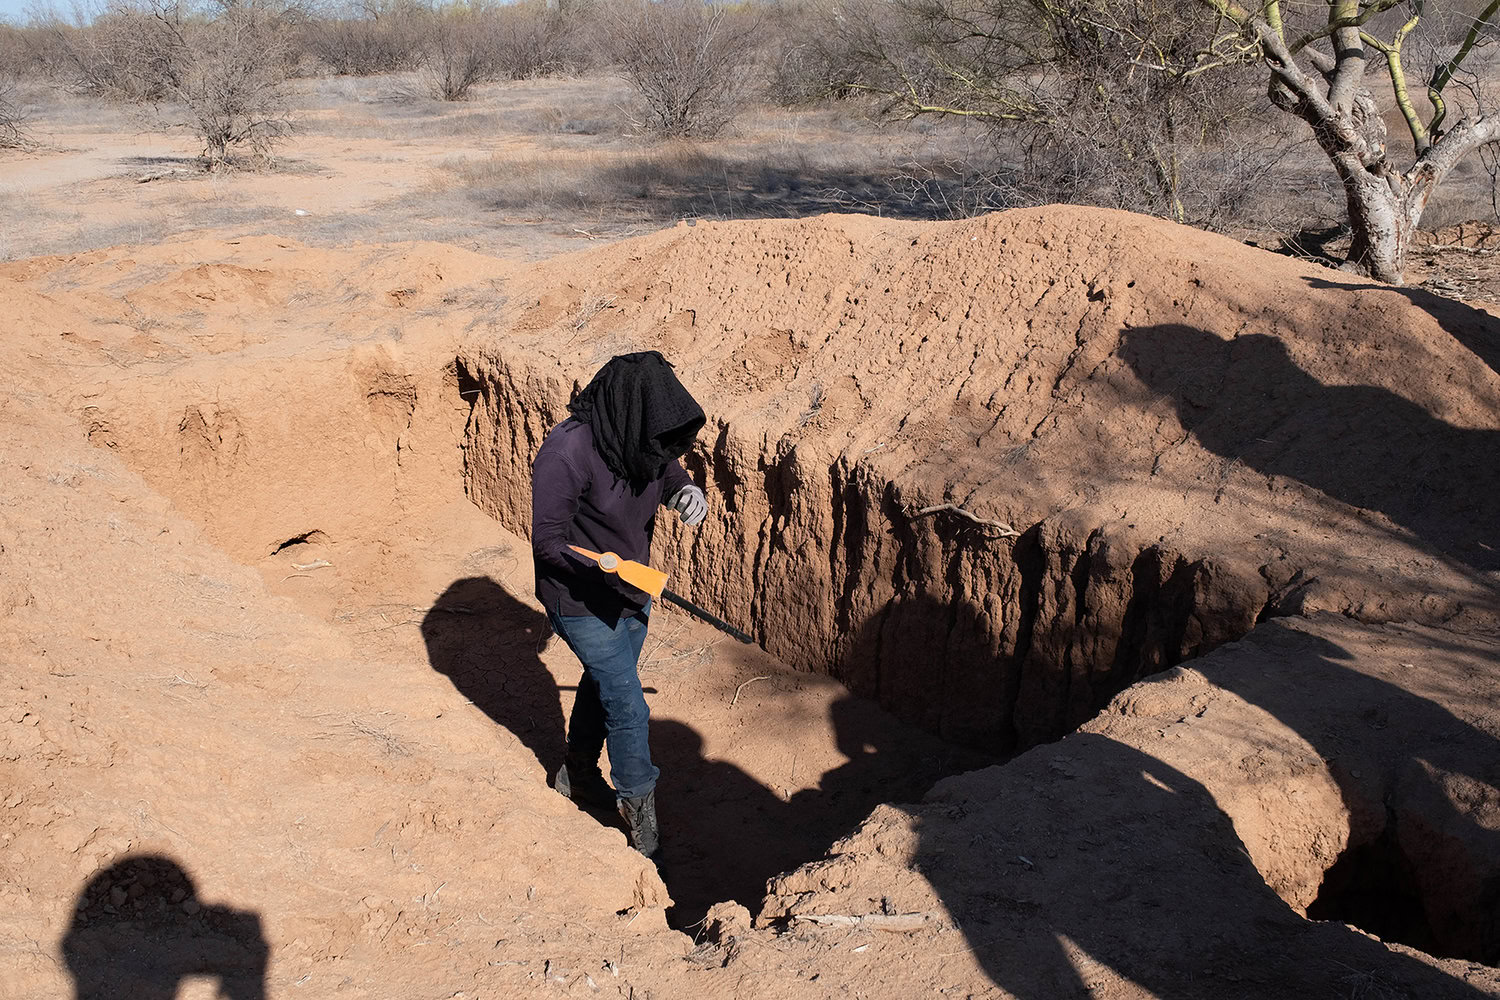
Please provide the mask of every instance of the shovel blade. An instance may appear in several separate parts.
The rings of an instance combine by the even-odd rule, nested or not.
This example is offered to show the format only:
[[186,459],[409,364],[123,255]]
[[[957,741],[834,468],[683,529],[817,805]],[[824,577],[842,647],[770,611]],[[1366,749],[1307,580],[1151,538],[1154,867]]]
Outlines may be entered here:
[[[655,598],[660,598],[668,577],[666,573],[632,560],[624,560],[614,557],[615,566],[604,571],[616,573],[623,581]],[[574,551],[598,564],[605,555],[614,555],[610,553],[599,554],[576,546],[570,546]]]

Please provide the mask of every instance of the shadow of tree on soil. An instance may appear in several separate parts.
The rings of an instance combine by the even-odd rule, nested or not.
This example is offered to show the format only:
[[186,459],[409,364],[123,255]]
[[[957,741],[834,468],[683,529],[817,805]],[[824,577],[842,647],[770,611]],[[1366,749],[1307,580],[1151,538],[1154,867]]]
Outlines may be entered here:
[[1180,424],[1210,451],[1267,475],[1294,479],[1350,506],[1379,512],[1452,559],[1481,571],[1500,569],[1500,545],[1493,530],[1500,517],[1500,431],[1455,427],[1388,389],[1365,385],[1326,385],[1304,372],[1290,357],[1284,344],[1272,335],[1248,334],[1229,340],[1189,325],[1163,325],[1124,330],[1121,353],[1147,387],[1174,400]]
[[1418,287],[1375,284],[1353,284],[1308,278],[1307,285],[1315,289],[1331,289],[1341,291],[1374,291],[1398,294],[1408,299],[1411,303],[1429,314],[1457,341],[1462,344],[1493,371],[1500,373],[1500,318],[1451,298],[1438,295]]
[[[1466,1000],[1486,995],[1440,970],[1340,924],[1310,922],[1293,911],[1266,885],[1229,821],[1204,786],[1144,752],[1096,734],[1081,734],[1018,757],[986,788],[988,801],[926,802],[915,866],[926,876],[960,926],[983,970],[996,985],[1022,1000],[1091,996],[1111,981],[1132,983],[1142,994],[1165,998],[1264,998],[1360,995],[1359,980],[1378,986],[1389,997]],[[965,822],[929,821],[928,815],[966,809]]]

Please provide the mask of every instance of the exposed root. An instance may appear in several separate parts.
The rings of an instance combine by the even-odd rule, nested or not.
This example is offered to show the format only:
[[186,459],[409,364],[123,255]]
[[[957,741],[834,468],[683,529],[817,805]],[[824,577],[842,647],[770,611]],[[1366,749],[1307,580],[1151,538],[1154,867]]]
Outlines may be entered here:
[[1006,538],[1019,538],[1021,533],[1008,524],[1004,522],[982,518],[954,504],[941,504],[927,507],[917,510],[910,515],[913,519],[945,511],[960,515],[976,524],[996,532],[995,537]]

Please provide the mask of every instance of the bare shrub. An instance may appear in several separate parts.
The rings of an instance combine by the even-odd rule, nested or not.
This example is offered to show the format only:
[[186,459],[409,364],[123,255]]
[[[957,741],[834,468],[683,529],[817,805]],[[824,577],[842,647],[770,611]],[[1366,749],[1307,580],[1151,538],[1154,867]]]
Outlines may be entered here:
[[0,23],[0,66],[13,79],[64,79],[71,74],[73,63],[62,35],[79,31],[76,25],[69,25],[52,11],[32,9],[24,26],[16,26]]
[[496,9],[493,14],[494,22],[490,38],[495,50],[493,58],[498,77],[517,80],[548,76],[580,69],[588,60],[578,45],[574,25],[562,11],[537,0],[521,0]]
[[289,28],[296,10],[265,0],[222,0],[222,5],[202,16],[170,0],[148,0],[145,6],[118,5],[96,20],[74,49],[83,87],[98,94],[149,104],[154,124],[167,129],[186,128],[204,141],[203,157],[211,169],[227,162],[231,149],[246,148],[259,160],[270,161],[276,144],[293,131],[285,89],[290,57]]
[[19,28],[0,22],[0,66],[7,67],[7,72],[18,75],[29,69],[30,57],[28,42],[25,33]]
[[429,24],[423,54],[424,74],[434,95],[445,101],[466,100],[475,86],[495,79],[499,72],[494,35],[496,22],[493,16],[482,11],[454,7],[435,13]]
[[882,97],[887,114],[900,118],[946,116],[977,124],[1022,162],[1017,184],[1028,200],[1078,201],[1148,212],[1199,225],[1221,226],[1295,143],[1290,131],[1273,125],[1242,61],[1231,57],[1205,67],[1198,55],[1211,49],[1217,34],[1191,5],[1131,0],[901,0],[879,7],[835,7],[833,22],[856,57],[849,86]]
[[165,98],[167,71],[155,58],[167,46],[163,39],[166,21],[158,19],[151,7],[126,0],[114,0],[86,26],[70,25],[59,20],[50,23],[48,31],[63,54],[74,84],[80,90],[95,97],[140,102],[153,102]]
[[[848,33],[839,31],[834,8],[816,2],[806,3],[779,3],[770,10],[764,23],[766,38],[762,58],[766,68],[768,97],[777,104],[788,107],[805,106],[824,100],[844,100],[856,93],[855,84],[861,77],[859,54]],[[878,9],[871,5],[872,14]]]
[[14,85],[4,80],[0,80],[0,148],[25,148],[34,144],[26,127],[27,115],[16,96]]
[[190,127],[206,143],[205,155],[212,165],[223,161],[231,147],[245,145],[260,159],[270,160],[276,144],[291,134],[292,124],[284,87],[288,71],[289,41],[276,11],[235,2],[221,11],[218,17],[182,38],[175,50],[184,58],[178,71],[169,76],[169,95],[187,109]]
[[424,9],[405,2],[391,5],[364,4],[358,9],[344,14],[313,19],[307,23],[304,41],[306,48],[337,75],[366,76],[414,69],[421,61],[427,17]]
[[694,0],[666,0],[637,4],[627,1],[608,9],[603,20],[602,50],[616,63],[645,103],[645,112],[637,123],[644,131],[668,137],[708,137],[718,134],[738,112],[748,92],[749,61],[754,22],[744,15]]

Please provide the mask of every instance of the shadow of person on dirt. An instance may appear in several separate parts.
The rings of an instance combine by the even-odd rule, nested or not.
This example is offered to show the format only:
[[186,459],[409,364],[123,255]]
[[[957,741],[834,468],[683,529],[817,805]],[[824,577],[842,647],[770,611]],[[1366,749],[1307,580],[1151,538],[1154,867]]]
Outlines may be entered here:
[[1191,326],[1173,324],[1124,330],[1121,354],[1149,389],[1173,399],[1182,426],[1214,453],[1265,475],[1292,478],[1351,506],[1379,512],[1457,562],[1482,571],[1500,569],[1500,544],[1493,535],[1500,509],[1500,431],[1455,427],[1388,389],[1365,385],[1326,385],[1300,369],[1276,337],[1252,333],[1229,340]]
[[190,876],[176,861],[157,855],[137,855],[120,861],[91,878],[78,895],[70,925],[59,946],[75,987],[75,1000],[174,1000],[183,978],[208,977],[219,980],[219,995],[232,1000],[264,1000],[268,948],[257,914],[202,902]]
[[1268,887],[1227,817],[1204,786],[1147,753],[1098,734],[1085,733],[1034,750],[958,790],[950,789],[917,807],[919,844],[911,866],[926,877],[960,928],[982,969],[997,986],[1022,1000],[1129,993],[1162,997],[1264,998],[1361,995],[1362,980],[1385,991],[1379,995],[1466,1000],[1484,995],[1449,975],[1341,924],[1307,922]]
[[1405,297],[1414,305],[1430,314],[1453,338],[1467,348],[1493,371],[1500,373],[1500,320],[1488,313],[1451,298],[1434,294],[1419,287],[1376,284],[1356,284],[1330,281],[1310,277],[1305,279],[1309,287],[1316,289],[1331,289],[1341,291],[1374,291],[1394,293]]
[[663,844],[657,867],[675,903],[669,916],[672,926],[690,930],[701,921],[711,904],[732,898],[755,913],[765,892],[765,880],[787,867],[795,867],[810,856],[799,852],[807,842],[799,818],[790,824],[787,801],[732,763],[705,757],[702,737],[693,727],[679,721],[653,718],[650,728],[653,759],[662,770],[655,797]]
[[[768,879],[824,856],[834,842],[855,830],[876,804],[917,799],[940,777],[991,762],[983,755],[951,748],[925,733],[913,731],[867,700],[846,696],[830,704],[830,720],[847,762],[822,774],[817,786],[788,794],[786,786],[764,783],[730,762],[705,757],[703,737],[689,725],[672,719],[652,719],[651,728],[652,752],[663,772],[657,796],[664,846],[659,868],[674,900],[673,926],[691,929],[714,903],[732,898],[755,914],[763,903]],[[787,768],[785,785],[800,784],[795,754],[778,764]]]
[[544,615],[515,597],[489,577],[467,577],[451,583],[426,613],[420,627],[432,669],[450,678],[457,690],[500,726],[509,730],[535,755],[549,776],[561,766],[566,749],[564,722],[558,686],[538,655],[552,631]]

